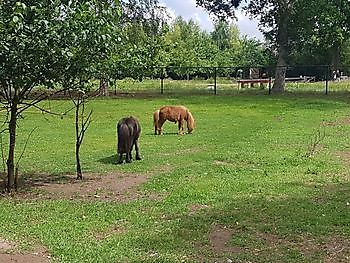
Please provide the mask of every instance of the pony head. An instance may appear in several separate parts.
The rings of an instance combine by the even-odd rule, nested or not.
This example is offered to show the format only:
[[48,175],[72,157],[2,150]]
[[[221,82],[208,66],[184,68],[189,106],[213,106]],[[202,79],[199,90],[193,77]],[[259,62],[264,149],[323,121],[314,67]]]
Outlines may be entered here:
[[187,109],[187,114],[186,118],[187,124],[188,133],[191,134],[195,127],[195,121],[190,111],[188,110]]

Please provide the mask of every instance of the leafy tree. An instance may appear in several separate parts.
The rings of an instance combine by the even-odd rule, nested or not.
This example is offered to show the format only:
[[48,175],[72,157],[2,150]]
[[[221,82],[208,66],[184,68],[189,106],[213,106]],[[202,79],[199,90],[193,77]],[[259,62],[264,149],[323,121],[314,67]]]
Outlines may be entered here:
[[[295,11],[294,6],[296,1],[290,0],[270,0],[264,1],[261,0],[257,1],[249,1],[248,5],[245,8],[250,15],[259,19],[260,25],[264,26],[267,38],[274,43],[278,56],[275,75],[275,80],[273,88],[273,92],[280,92],[284,91],[286,67],[286,61],[288,53],[288,25],[291,15]],[[205,8],[210,12],[220,17],[229,18],[233,18],[235,14],[235,10],[241,3],[247,1],[237,0],[232,1],[230,0],[217,0],[213,1],[203,0],[196,0],[197,4]]]
[[[186,21],[180,16],[176,18],[165,37],[168,43],[167,50],[169,54],[169,58],[168,65],[175,67],[185,67],[198,66],[199,60],[197,51],[201,46],[199,43],[201,39],[201,34],[202,32],[198,24],[192,20]],[[175,74],[182,77],[187,76],[191,73],[190,69],[187,70],[174,68]]]
[[232,32],[229,23],[224,20],[218,20],[214,25],[214,29],[212,33],[211,32],[211,36],[213,40],[221,51],[223,51],[230,48],[230,43],[232,38],[231,34]]
[[311,61],[320,62],[327,61],[332,64],[334,68],[338,67],[341,55],[341,50],[349,38],[350,12],[350,5],[348,0],[332,0],[328,1],[324,0],[319,1],[317,0],[308,1],[304,0],[269,0],[265,1],[221,0],[210,1],[206,0],[196,0],[197,4],[205,8],[219,17],[230,18],[234,17],[236,8],[240,5],[245,4],[242,8],[249,14],[259,20],[259,24],[272,48],[276,50],[277,56],[277,60],[273,90],[275,92],[280,92],[284,91],[286,67],[292,56],[297,61]]
[[124,71],[124,75],[114,77],[119,78],[126,76],[139,77],[141,78],[144,73],[144,71],[153,66],[161,64],[162,60],[163,52],[162,52],[165,44],[164,35],[167,31],[168,27],[166,22],[168,19],[168,14],[163,6],[160,5],[158,0],[130,0],[126,1],[121,1],[122,12],[122,16],[119,24],[122,29],[123,46],[117,55],[116,53],[113,60],[115,72]]
[[275,63],[273,54],[271,52],[264,44],[259,41],[255,39],[250,39],[246,37],[245,37],[240,40],[241,44],[241,49],[238,57],[239,61],[238,60],[236,65],[238,65],[247,67],[256,66],[261,67],[268,66],[274,63]]
[[306,5],[305,1],[298,1],[296,9],[304,11],[296,14],[291,21],[291,27],[293,30],[291,33],[290,40],[292,44],[291,47],[296,60],[306,64],[313,64],[317,63],[322,64],[331,64],[334,70],[339,69],[341,55],[342,49],[346,48],[346,43],[350,36],[350,4],[348,1],[340,0],[332,0],[328,1],[324,0],[307,1],[308,8],[302,8]]
[[8,0],[0,2],[0,57],[0,101],[7,114],[6,129],[9,133],[9,150],[7,160],[7,190],[11,191],[14,187],[15,181],[15,162],[16,129],[18,120],[27,109],[34,107],[43,111],[47,111],[40,107],[40,102],[47,97],[47,93],[32,94],[33,89],[39,85],[53,87],[55,83],[62,82],[65,88],[72,88],[97,70],[100,62],[104,60],[115,46],[114,19],[118,18],[119,10],[118,3],[110,0],[106,1],[91,0],[77,1],[37,1],[29,0],[23,1]]
[[[341,55],[342,57],[343,65],[350,67],[350,45],[350,40],[349,40],[345,42],[344,47],[344,48]],[[348,71],[350,71],[350,68],[349,69]]]

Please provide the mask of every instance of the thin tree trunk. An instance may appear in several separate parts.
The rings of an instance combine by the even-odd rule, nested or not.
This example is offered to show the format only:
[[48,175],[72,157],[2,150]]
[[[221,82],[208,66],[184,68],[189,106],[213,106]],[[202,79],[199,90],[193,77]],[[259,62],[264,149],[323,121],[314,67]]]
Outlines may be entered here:
[[79,127],[79,115],[80,105],[80,101],[78,98],[78,102],[76,105],[75,126],[76,130],[76,165],[77,179],[82,179],[82,173],[81,168],[79,150],[80,152],[80,144]]
[[7,191],[10,192],[14,190],[15,184],[15,176],[14,161],[14,157],[16,140],[16,136],[17,116],[17,103],[13,103],[10,113],[9,132],[10,137],[9,150],[7,162],[7,174],[8,178],[7,187]]
[[76,146],[76,165],[77,179],[82,179],[82,174],[80,161],[80,157],[79,153],[80,149],[80,145],[77,141]]

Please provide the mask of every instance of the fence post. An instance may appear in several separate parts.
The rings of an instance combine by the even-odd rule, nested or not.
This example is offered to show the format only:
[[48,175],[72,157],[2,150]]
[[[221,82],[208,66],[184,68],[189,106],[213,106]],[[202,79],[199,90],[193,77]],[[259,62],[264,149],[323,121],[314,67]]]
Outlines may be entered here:
[[328,95],[328,74],[330,70],[330,66],[329,65],[325,67],[326,69],[325,75],[326,83],[325,82],[326,89],[325,94]]
[[218,68],[214,67],[214,94],[217,95],[217,69]]
[[271,92],[271,85],[272,79],[270,75],[269,80],[269,88],[268,93],[270,96]]
[[160,89],[160,93],[163,94],[163,75],[161,78],[161,84],[160,82],[161,86]]
[[164,90],[164,82],[163,84],[164,80],[164,68],[162,68],[161,74],[160,79],[161,77],[160,89],[160,93],[163,94]]

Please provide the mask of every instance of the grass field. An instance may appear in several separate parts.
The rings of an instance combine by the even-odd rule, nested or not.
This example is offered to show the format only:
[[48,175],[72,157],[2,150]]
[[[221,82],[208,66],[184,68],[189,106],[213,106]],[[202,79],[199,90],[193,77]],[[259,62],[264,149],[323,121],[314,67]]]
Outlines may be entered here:
[[[144,79],[141,81],[127,78],[122,80],[119,80],[111,84],[110,89],[111,93],[140,92],[144,93],[157,94],[161,92],[168,95],[175,95],[196,94],[203,95],[214,94],[214,84],[215,82],[213,78],[205,79],[196,78],[189,80],[180,80],[164,79],[163,84],[163,88],[161,91],[161,79]],[[321,95],[326,93],[326,89],[328,94],[350,92],[350,80],[343,80],[341,81],[327,81],[305,82],[287,81],[286,84],[285,89],[288,93],[297,94],[317,94]],[[222,95],[235,95],[245,93],[252,93],[268,94],[269,90],[268,85],[264,83],[261,87],[258,83],[251,86],[247,84],[242,88],[235,79],[231,79],[223,77],[217,77],[217,94]]]
[[[27,199],[5,196],[0,197],[0,239],[15,242],[19,251],[29,251],[38,245],[45,247],[55,262],[350,262],[350,195],[349,170],[350,158],[349,139],[350,135],[349,104],[345,97],[314,95],[297,95],[275,96],[242,94],[233,96],[163,96],[143,98],[131,97],[93,100],[88,104],[93,110],[93,122],[87,133],[81,152],[83,173],[118,173],[146,175],[149,180],[137,189],[146,196],[153,195],[158,198],[142,198],[121,202],[104,201],[99,199],[86,201],[62,198],[58,199]],[[34,177],[39,174],[51,177],[58,177],[74,173],[74,121],[72,112],[62,119],[30,110],[20,121],[18,128],[17,153],[21,151],[31,130],[36,128],[28,143],[26,151],[20,163],[21,177]],[[132,114],[139,119],[142,127],[140,149],[143,160],[130,164],[116,165],[115,125],[118,119]],[[152,115],[154,110],[165,104],[186,105],[194,115],[197,126],[193,135],[176,136],[177,126],[171,123],[165,123],[165,136],[153,136]],[[71,106],[70,102],[59,100],[44,103],[54,111],[63,111]]]

